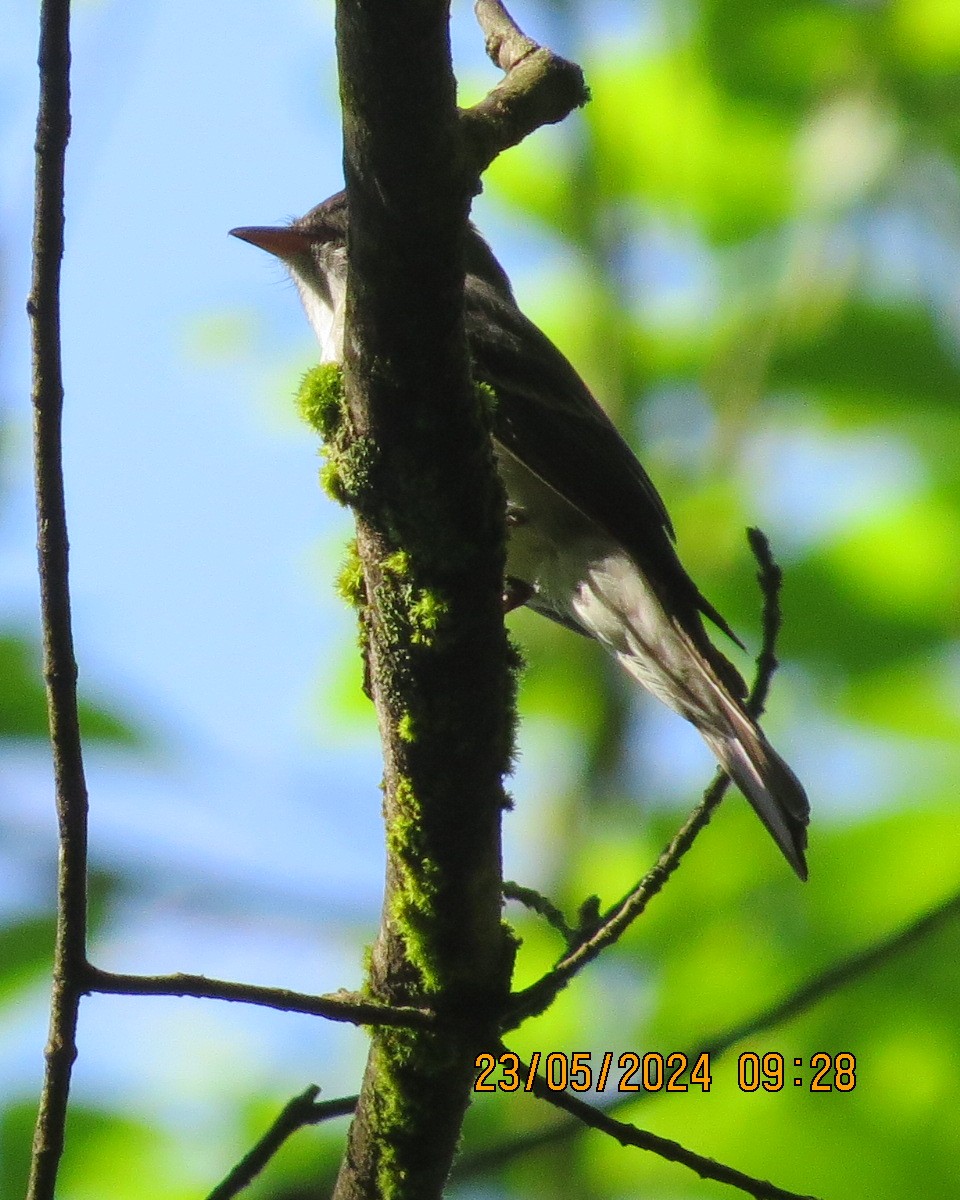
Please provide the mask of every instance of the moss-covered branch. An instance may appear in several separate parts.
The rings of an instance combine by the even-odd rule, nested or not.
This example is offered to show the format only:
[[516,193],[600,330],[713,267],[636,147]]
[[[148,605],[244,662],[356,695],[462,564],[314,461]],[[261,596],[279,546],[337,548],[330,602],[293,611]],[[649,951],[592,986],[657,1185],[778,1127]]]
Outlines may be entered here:
[[505,551],[505,497],[495,469],[489,432],[489,406],[471,383],[463,317],[464,241],[469,204],[481,171],[498,152],[546,121],[558,120],[586,97],[579,71],[566,63],[559,74],[580,84],[558,104],[556,61],[524,39],[496,1],[479,7],[489,49],[508,76],[486,104],[464,116],[456,108],[445,0],[337,0],[337,29],[349,219],[347,309],[342,396],[328,371],[307,381],[305,407],[326,440],[325,487],[356,512],[358,565],[346,573],[348,593],[360,606],[367,661],[367,686],[376,707],[383,745],[387,875],[381,927],[370,957],[369,991],[383,1005],[432,1007],[441,1019],[434,1030],[380,1028],[376,1032],[335,1196],[408,1196],[423,1200],[440,1195],[456,1148],[478,1050],[495,1043],[509,988],[514,943],[501,920],[500,823],[513,744],[515,657],[503,628],[502,597]]
[[434,1007],[443,1018],[436,1030],[378,1029],[375,1034],[335,1196],[440,1196],[458,1141],[478,1048],[492,1041],[509,987],[512,947],[500,917],[500,821],[513,735],[513,676],[500,603],[504,561],[504,497],[496,474],[484,414],[471,384],[463,321],[463,236],[472,187],[464,153],[449,55],[446,3],[402,0],[339,0],[337,21],[350,227],[347,331],[343,396],[338,406],[329,377],[315,400],[328,445],[325,484],[357,514],[357,544],[363,583],[353,590],[364,606],[369,688],[377,710],[384,751],[387,875],[381,927],[370,957],[368,990],[380,1003]]

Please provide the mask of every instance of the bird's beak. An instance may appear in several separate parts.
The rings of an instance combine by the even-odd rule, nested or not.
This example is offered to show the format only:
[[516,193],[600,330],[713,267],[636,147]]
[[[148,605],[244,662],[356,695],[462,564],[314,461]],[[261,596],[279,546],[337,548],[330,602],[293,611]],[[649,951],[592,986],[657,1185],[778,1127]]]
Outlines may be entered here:
[[282,225],[281,227],[238,227],[229,231],[230,235],[254,245],[282,259],[288,261],[310,251],[312,239],[306,232]]

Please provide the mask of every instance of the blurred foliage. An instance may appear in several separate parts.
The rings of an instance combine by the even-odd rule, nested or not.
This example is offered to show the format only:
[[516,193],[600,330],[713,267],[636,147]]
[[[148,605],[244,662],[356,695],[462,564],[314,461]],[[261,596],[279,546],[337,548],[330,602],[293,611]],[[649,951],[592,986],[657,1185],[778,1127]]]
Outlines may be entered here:
[[[639,450],[673,513],[683,558],[705,592],[755,646],[760,606],[742,528],[763,525],[785,565],[783,669],[774,684],[767,727],[806,781],[813,805],[809,885],[799,886],[742,800],[731,795],[642,922],[513,1040],[518,1051],[688,1050],[778,1001],[817,973],[902,926],[959,888],[960,857],[956,801],[960,779],[960,453],[960,9],[955,0],[684,0],[531,0],[523,15],[531,32],[585,65],[594,100],[581,117],[532,138],[493,165],[487,187],[517,223],[554,243],[564,266],[516,280],[529,311],[574,361]],[[953,1195],[960,1142],[960,930],[954,922],[810,1008],[715,1059],[712,1092],[639,1096],[620,1115],[784,1187],[836,1199]],[[507,819],[526,830],[525,878],[573,913],[588,894],[613,902],[649,867],[691,803],[683,742],[659,748],[650,710],[592,645],[525,613],[513,622],[530,664],[522,686],[525,755],[543,768],[543,784]],[[529,1096],[479,1098],[469,1115],[459,1195],[709,1199],[722,1189],[594,1133],[566,1133],[519,1153],[563,1119]],[[77,1112],[62,1195],[197,1195],[170,1167],[177,1151],[146,1135],[135,1116]],[[250,1195],[317,1196],[318,1160],[326,1180],[335,1167],[343,1123],[295,1138]],[[42,736],[42,709],[29,650],[15,639],[0,642],[0,718],[17,737]],[[28,916],[0,933],[0,1001],[40,974],[48,918]],[[507,912],[523,937],[517,983],[529,983],[559,955],[557,934],[512,904]],[[811,1093],[809,1059],[818,1051],[857,1055],[858,1086],[849,1093]],[[745,1092],[737,1087],[737,1055],[778,1050],[788,1062],[784,1090]],[[14,1097],[0,1114],[0,1154],[16,1180],[29,1117]],[[327,704],[370,720],[350,646]],[[279,1105],[274,1096],[238,1115],[226,1159],[258,1138]],[[802,1058],[804,1086],[793,1087],[792,1058]],[[663,784],[665,756],[681,783]],[[562,747],[565,778],[548,768]],[[131,1191],[122,1172],[150,1184]]]
[[[798,888],[738,797],[726,802],[677,875],[630,935],[514,1040],[517,1051],[578,1050],[691,1050],[954,893],[960,883],[960,842],[955,799],[960,781],[960,455],[960,296],[955,287],[960,258],[960,9],[950,0],[898,0],[883,4],[706,0],[678,5],[554,2],[549,5],[569,55],[585,63],[594,102],[559,135],[537,136],[493,165],[490,190],[565,248],[563,274],[530,282],[536,317],[575,361],[636,444],[673,513],[683,558],[708,595],[756,645],[758,599],[741,529],[756,522],[768,531],[785,567],[782,672],[775,681],[767,726],[803,775],[812,799],[811,883]],[[782,1186],[823,1197],[945,1195],[954,1190],[960,1050],[960,933],[955,922],[799,1014],[717,1059],[711,1095],[654,1093],[623,1109],[622,1116]],[[680,821],[677,810],[651,792],[652,745],[646,701],[619,722],[618,771],[593,769],[611,705],[623,703],[618,682],[590,648],[526,618],[517,628],[532,664],[523,691],[526,713],[582,739],[582,768],[567,797],[544,799],[551,847],[539,885],[571,912],[592,891],[611,903],[646,869]],[[568,1134],[522,1156],[519,1145],[562,1119],[528,1097],[500,1095],[474,1105],[465,1144],[508,1147],[494,1158],[499,1195],[712,1197],[721,1189],[593,1133]],[[857,1089],[820,1095],[792,1084],[791,1061],[820,1051],[857,1055]],[[739,1090],[736,1057],[745,1050],[782,1052],[788,1084],[776,1094]],[[559,952],[556,935],[523,914],[520,983],[536,977]]]
[[[43,686],[39,648],[33,645],[29,639],[19,634],[0,634],[0,737],[30,739],[45,738],[47,734],[47,714],[45,690]],[[141,743],[140,734],[128,723],[105,706],[93,703],[82,697],[78,706],[83,735],[90,740],[131,747]]]

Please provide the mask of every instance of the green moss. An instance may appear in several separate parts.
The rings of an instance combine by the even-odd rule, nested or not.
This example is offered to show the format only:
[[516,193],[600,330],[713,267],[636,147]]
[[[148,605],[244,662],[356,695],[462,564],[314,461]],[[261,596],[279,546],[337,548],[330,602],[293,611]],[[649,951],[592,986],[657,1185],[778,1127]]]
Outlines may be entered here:
[[325,441],[335,437],[342,423],[344,400],[343,375],[341,367],[336,364],[324,363],[307,370],[301,381],[296,398],[297,409],[302,419],[319,433]]
[[399,1165],[407,1159],[402,1148],[408,1130],[416,1130],[419,1123],[419,1110],[424,1107],[424,1099],[409,1084],[409,1065],[420,1057],[424,1049],[424,1041],[406,1029],[381,1030],[378,1067],[377,1120],[382,1135],[378,1138],[377,1195],[385,1199],[410,1196],[412,1180],[408,1171]]
[[342,506],[346,506],[348,502],[347,494],[342,482],[337,464],[328,460],[321,469],[319,475],[321,486],[328,497]]
[[362,563],[359,556],[356,538],[351,538],[347,543],[346,554],[336,581],[336,591],[348,604],[357,609],[364,607],[366,602],[366,591]]
[[384,559],[382,563],[382,569],[385,574],[389,574],[401,581],[408,580],[412,574],[412,561],[408,551],[400,549],[395,551]]
[[394,793],[395,811],[388,825],[387,838],[388,851],[399,868],[399,882],[392,896],[391,917],[404,942],[409,960],[421,976],[424,990],[429,992],[439,990],[441,983],[436,950],[431,944],[428,931],[434,928],[438,886],[438,868],[430,858],[424,843],[421,806],[408,779],[401,777],[397,782]]
[[[391,865],[388,920],[410,966],[402,971],[401,994],[427,1002],[461,983],[457,973],[470,974],[450,949],[457,936],[447,898],[455,881],[441,871],[446,825],[430,807],[435,801],[427,765],[436,758],[441,778],[449,739],[467,736],[455,725],[460,715],[440,709],[431,691],[436,665],[446,670],[437,650],[455,633],[448,618],[460,571],[472,561],[479,548],[463,535],[457,513],[449,514],[438,489],[445,485],[444,464],[413,455],[409,461],[392,449],[382,458],[372,440],[357,436],[345,403],[342,376],[337,367],[324,366],[307,373],[297,402],[303,418],[323,436],[325,461],[321,475],[325,490],[338,502],[355,508],[371,536],[368,543],[384,548],[378,567],[370,564],[371,593],[368,597],[355,542],[350,545],[338,579],[338,593],[358,609],[370,603],[370,620],[361,617],[362,636],[376,637],[379,702],[398,714],[393,766],[399,774],[390,802],[386,844]],[[377,1180],[381,1195],[396,1199],[417,1195],[417,1166],[412,1166],[404,1144],[428,1107],[432,1081],[446,1066],[451,1047],[447,1038],[418,1031],[377,1027],[372,1035],[380,1058],[374,1122],[378,1136]],[[482,423],[490,427],[497,399],[489,385],[476,385]],[[492,496],[488,520],[493,527],[504,506]],[[505,680],[504,704],[513,705],[514,682]],[[515,947],[505,927],[504,954],[512,957]],[[437,515],[416,525],[409,514]],[[496,531],[489,528],[476,536],[482,542]],[[510,749],[505,732],[502,753],[505,761]],[[366,988],[372,990],[368,955]]]
[[375,443],[371,439],[356,438],[344,445],[342,437],[338,436],[324,443],[322,452],[326,461],[320,472],[321,485],[329,497],[340,505],[361,508],[363,496],[370,494],[372,474],[379,458]]
[[385,583],[377,595],[391,637],[396,637],[402,645],[426,647],[435,644],[437,633],[449,610],[449,604],[433,589],[416,587],[412,556],[406,550],[397,550],[384,559],[381,566]]
[[338,365],[326,363],[310,369],[302,378],[296,401],[299,414],[323,438],[323,454],[326,461],[320,473],[322,488],[337,503],[356,507],[363,497],[370,495],[372,473],[379,458],[376,446],[370,438],[352,436],[345,400],[342,369]]
[[437,633],[449,611],[449,605],[433,591],[423,589],[416,593],[409,605],[408,612],[412,642],[416,645],[428,646],[435,643]]
[[377,1157],[376,1169],[377,1195],[392,1200],[412,1200],[426,1193],[424,1173],[430,1175],[430,1167],[419,1154],[414,1158],[409,1151],[421,1143],[426,1123],[435,1119],[437,1102],[433,1084],[434,1078],[449,1070],[454,1061],[448,1040],[400,1028],[381,1028],[377,1035],[375,1068],[378,1082],[372,1128]]
[[353,437],[344,444],[343,429],[337,436],[325,443],[324,451],[328,460],[328,465],[335,466],[338,473],[340,490],[344,498],[343,503],[363,509],[365,497],[369,497],[373,492],[372,481],[374,472],[379,460],[378,446],[371,438]]

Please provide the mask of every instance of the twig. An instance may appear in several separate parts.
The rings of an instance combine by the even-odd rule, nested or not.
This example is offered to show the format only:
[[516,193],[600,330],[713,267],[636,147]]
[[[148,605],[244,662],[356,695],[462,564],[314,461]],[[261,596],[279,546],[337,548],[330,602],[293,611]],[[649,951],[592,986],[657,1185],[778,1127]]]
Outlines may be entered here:
[[547,897],[533,888],[529,888],[512,881],[503,881],[503,894],[505,899],[516,901],[545,919],[550,926],[559,932],[568,946],[574,941],[577,931],[570,926],[561,910]]
[[484,34],[488,56],[505,74],[505,78],[478,104],[461,112],[461,128],[473,158],[472,166],[478,179],[497,155],[545,124],[557,123],[590,99],[581,68],[541,46],[522,32],[499,0],[475,0],[475,14]]
[[557,962],[555,966],[532,985],[515,994],[504,1027],[505,1031],[515,1028],[523,1021],[544,1012],[569,981],[608,946],[616,942],[645,909],[677,867],[699,832],[707,823],[726,791],[729,781],[723,774],[717,776],[700,803],[659,857],[655,865],[630,892],[608,910],[595,933]]
[[164,976],[145,976],[107,972],[88,965],[83,982],[83,992],[108,994],[186,996],[245,1003],[286,1011],[321,1016],[330,1020],[361,1025],[396,1026],[410,1028],[430,1028],[436,1025],[434,1012],[409,1006],[389,1006],[345,990],[329,995],[313,995],[284,989],[258,986],[181,973]]
[[218,1186],[209,1193],[207,1200],[229,1200],[240,1193],[261,1172],[287,1139],[301,1128],[353,1112],[358,1098],[354,1095],[329,1101],[317,1101],[320,1090],[316,1085],[311,1085],[301,1094],[290,1100],[264,1135],[236,1165]]
[[780,591],[782,583],[782,571],[774,559],[767,537],[760,528],[752,527],[747,530],[748,542],[758,564],[757,580],[764,600],[762,616],[763,627],[761,649],[756,661],[757,674],[745,706],[753,718],[757,719],[763,714],[772,678],[779,664],[775,654],[775,648],[782,622],[782,614],[780,606]]
[[537,42],[521,30],[500,0],[476,0],[474,13],[485,36],[485,49],[492,62],[507,74],[524,60],[541,48]]
[[[687,1149],[678,1142],[658,1136],[612,1117],[607,1113],[563,1091],[553,1091],[541,1074],[534,1074],[530,1090],[534,1095],[571,1115],[583,1124],[600,1131],[614,1138],[622,1145],[650,1151],[667,1160],[686,1166],[701,1177],[733,1186],[758,1200],[816,1200],[813,1197],[784,1190],[766,1181],[757,1179],[726,1165]],[[521,1062],[517,1069],[524,1079],[531,1078],[529,1066]]]
[[[597,929],[536,982],[514,996],[505,1031],[514,1028],[525,1019],[543,1012],[562,988],[604,949],[618,940],[660,891],[711,817],[727,790],[730,779],[721,771],[710,785],[700,803],[661,854],[653,868],[620,900],[605,913]],[[775,643],[781,621],[779,594],[782,575],[773,558],[765,535],[759,529],[749,529],[748,540],[758,563],[758,580],[763,596],[763,642],[758,656],[756,678],[745,706],[754,718],[762,713],[772,676],[778,664],[775,654]]]
[[85,962],[86,920],[87,801],[76,700],[76,666],[72,639],[68,577],[68,546],[63,483],[61,432],[63,389],[60,343],[60,270],[63,251],[63,203],[65,154],[70,128],[69,93],[69,0],[42,0],[39,53],[40,89],[36,142],[36,170],[32,284],[27,306],[32,332],[35,479],[44,664],[60,840],[57,891],[57,922],[49,1037],[45,1053],[45,1073],[35,1129],[27,1200],[52,1200],[63,1143],[72,1064],[76,1056],[76,1028],[80,991],[77,980]]

